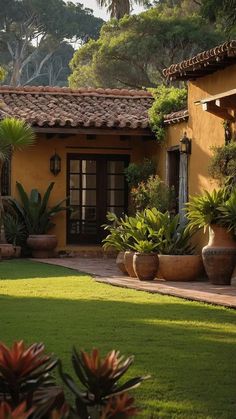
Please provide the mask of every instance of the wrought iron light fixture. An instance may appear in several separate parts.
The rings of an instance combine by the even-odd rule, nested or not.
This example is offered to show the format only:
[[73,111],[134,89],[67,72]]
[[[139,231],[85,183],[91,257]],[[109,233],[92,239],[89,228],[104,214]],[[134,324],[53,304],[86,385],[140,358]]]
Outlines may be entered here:
[[191,153],[191,141],[187,136],[185,131],[183,138],[180,139],[180,152],[183,153],[190,155]]
[[55,153],[50,159],[50,170],[55,176],[59,174],[61,170],[61,160],[60,156],[56,153],[56,149],[55,152]]

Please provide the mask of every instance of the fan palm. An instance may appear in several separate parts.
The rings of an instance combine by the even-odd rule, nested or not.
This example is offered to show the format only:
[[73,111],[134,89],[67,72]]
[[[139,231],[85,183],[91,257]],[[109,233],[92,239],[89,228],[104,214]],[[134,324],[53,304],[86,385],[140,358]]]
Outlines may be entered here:
[[6,243],[5,235],[4,226],[2,221],[4,212],[1,190],[2,172],[3,165],[6,160],[8,160],[14,151],[23,149],[25,147],[31,145],[35,142],[35,134],[32,128],[28,124],[23,121],[8,117],[0,121],[0,210],[1,230],[0,243]]
[[133,4],[137,4],[142,5],[145,3],[145,0],[97,0],[98,5],[101,7],[105,7],[111,18],[121,19],[125,14],[130,14],[132,9]]

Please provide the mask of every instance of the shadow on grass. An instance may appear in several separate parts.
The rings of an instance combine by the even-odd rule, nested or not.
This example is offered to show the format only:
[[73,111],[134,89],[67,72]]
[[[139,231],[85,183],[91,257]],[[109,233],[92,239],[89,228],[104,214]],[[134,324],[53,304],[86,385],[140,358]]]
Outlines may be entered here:
[[137,397],[144,409],[144,418],[154,417],[179,418],[235,418],[236,358],[236,340],[235,313],[228,310],[186,302],[177,302],[167,297],[160,297],[157,303],[142,303],[134,301],[107,301],[103,299],[89,300],[74,300],[0,296],[1,340],[9,344],[18,339],[23,339],[30,343],[36,341],[43,341],[48,351],[54,351],[61,359],[70,373],[70,352],[72,345],[90,350],[95,346],[101,348],[103,353],[114,348],[118,349],[124,354],[136,354],[136,360],[130,374],[152,374],[152,379],[144,384],[137,392]]
[[11,280],[24,279],[43,278],[62,277],[81,276],[78,272],[69,268],[64,268],[59,266],[42,263],[32,261],[24,259],[13,259],[11,260],[5,260],[1,261],[0,266],[0,280]]

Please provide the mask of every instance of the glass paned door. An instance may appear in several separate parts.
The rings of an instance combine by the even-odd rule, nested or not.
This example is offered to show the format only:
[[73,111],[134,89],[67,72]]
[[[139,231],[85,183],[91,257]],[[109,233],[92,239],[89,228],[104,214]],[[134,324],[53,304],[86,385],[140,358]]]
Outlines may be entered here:
[[119,216],[127,211],[128,200],[127,187],[124,175],[124,170],[129,161],[129,156],[113,156],[85,155],[69,154],[67,164],[67,186],[70,206],[71,208],[68,213],[67,222],[67,243],[100,243],[104,235],[104,231],[101,225],[106,222],[106,215],[108,211],[113,212]]

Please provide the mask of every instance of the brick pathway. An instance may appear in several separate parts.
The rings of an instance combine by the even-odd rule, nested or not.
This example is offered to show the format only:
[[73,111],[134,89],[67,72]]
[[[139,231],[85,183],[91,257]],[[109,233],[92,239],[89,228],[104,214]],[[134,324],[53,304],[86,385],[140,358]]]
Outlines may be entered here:
[[116,286],[154,293],[164,294],[196,301],[206,302],[211,304],[220,305],[236,309],[236,275],[235,275],[231,286],[225,286],[213,285],[208,282],[176,282],[160,280],[160,279],[152,281],[142,281],[122,275],[116,267],[114,259],[96,258],[83,258],[77,257],[74,258],[37,259],[37,261],[45,263],[57,265],[70,268],[78,271],[87,273],[94,277],[96,281],[110,284]]

